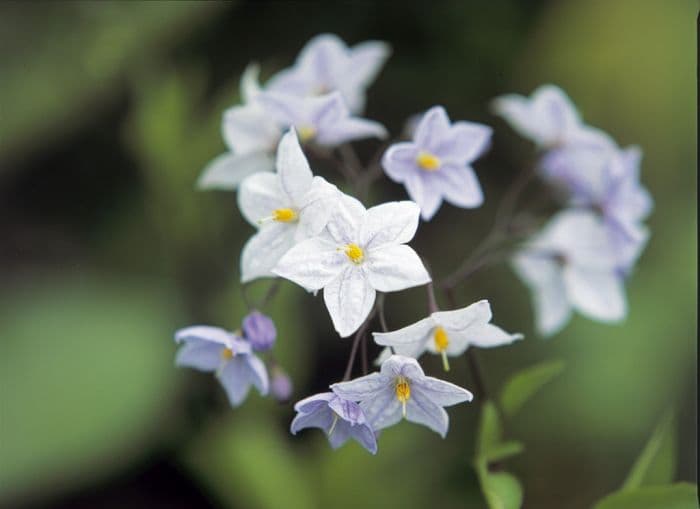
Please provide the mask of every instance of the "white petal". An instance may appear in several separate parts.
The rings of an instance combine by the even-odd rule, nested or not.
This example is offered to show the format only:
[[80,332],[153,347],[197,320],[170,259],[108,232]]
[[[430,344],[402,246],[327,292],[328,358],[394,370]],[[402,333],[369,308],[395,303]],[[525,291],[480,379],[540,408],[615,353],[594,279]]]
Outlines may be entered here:
[[251,103],[261,90],[259,82],[260,65],[255,62],[251,62],[245,69],[241,76],[240,85],[240,93],[244,103]]
[[361,228],[360,242],[365,249],[374,249],[391,244],[404,244],[410,241],[414,236],[418,226],[420,211],[419,205],[411,201],[401,201],[385,203],[368,209],[364,223]]
[[222,124],[222,133],[224,140],[231,151],[239,155],[243,155],[255,152],[262,152],[273,153],[281,134],[280,130],[270,116],[256,103],[243,106],[235,106],[224,113]]
[[408,421],[423,425],[436,432],[444,438],[448,430],[449,424],[449,418],[446,411],[440,406],[432,402],[431,400],[419,393],[414,393],[407,402],[406,409],[406,418]]
[[399,355],[393,355],[383,363],[380,370],[381,374],[389,379],[393,379],[399,376],[403,376],[413,380],[419,380],[424,378],[424,373],[416,359],[410,357]]
[[281,189],[278,176],[273,173],[263,172],[248,176],[241,184],[237,196],[239,208],[244,218],[252,225],[258,228],[262,219],[270,218],[274,210],[281,208],[286,208],[292,205]]
[[274,170],[274,161],[270,154],[263,152],[254,152],[243,155],[228,153],[222,154],[209,163],[205,168],[197,183],[198,189],[211,189],[232,190],[236,189],[243,179],[255,173],[262,172],[269,172]]
[[283,136],[279,144],[277,154],[277,169],[280,179],[281,187],[291,199],[294,204],[300,203],[304,195],[308,192],[311,185],[313,176],[307,160],[300,146],[295,130],[292,128]]
[[279,261],[274,268],[274,273],[295,283],[310,291],[316,291],[324,287],[337,277],[348,265],[349,261],[343,252],[337,250],[336,246],[320,237],[315,237],[301,242],[292,247]]
[[273,223],[264,227],[252,237],[248,241],[243,248],[240,262],[241,282],[245,283],[261,277],[274,277],[272,270],[283,256],[294,244],[295,225],[283,223]]
[[[498,327],[492,324],[482,324],[474,327],[470,327],[466,334],[467,345],[471,345],[483,348],[488,348],[501,346],[510,344],[517,340],[523,339],[523,335],[518,333],[514,334],[510,334]],[[452,351],[448,346],[448,353],[451,355],[458,355],[464,352],[465,348],[460,351]]]
[[373,362],[373,365],[378,367],[382,365],[387,359],[393,355],[392,351],[390,347],[385,347]]
[[607,230],[601,217],[589,210],[571,209],[557,213],[545,227],[542,236],[543,241],[556,250],[560,251],[567,258],[567,263],[601,270],[612,269],[617,265],[617,256],[613,249]]
[[341,337],[347,337],[356,331],[368,316],[375,302],[376,292],[367,280],[362,270],[358,267],[350,266],[343,270],[338,277],[325,286],[323,294],[325,303],[330,314],[334,327]]
[[584,270],[576,267],[566,267],[563,272],[567,295],[571,303],[578,311],[592,319],[608,322],[621,321],[626,315],[626,301],[623,283],[621,277],[614,272]]
[[431,338],[435,327],[435,322],[430,316],[406,327],[392,332],[382,333],[373,333],[373,337],[375,342],[380,345],[391,346],[398,354],[417,358],[425,351],[426,345]]
[[375,289],[385,292],[398,291],[408,288],[427,284],[431,279],[421,260],[414,250],[406,245],[389,245],[367,253],[367,259],[364,265],[369,281]]
[[471,392],[454,384],[432,377],[424,377],[423,379],[414,383],[412,388],[414,392],[419,392],[431,401],[440,406],[451,406],[459,403],[472,401],[473,397]]
[[365,400],[361,403],[361,407],[366,417],[367,421],[374,430],[380,430],[398,423],[402,418],[402,406],[396,396],[394,388],[385,386],[383,390],[377,393],[375,397]]
[[232,334],[224,329],[219,327],[197,325],[179,329],[175,334],[175,341],[178,343],[185,341],[205,341],[212,342],[227,346],[230,346]]
[[492,317],[490,306],[487,300],[481,300],[466,307],[457,310],[443,311],[436,312],[431,315],[435,322],[450,332],[464,332],[472,327],[488,323]]
[[361,203],[356,199],[341,192],[338,202],[329,219],[327,227],[328,232],[339,246],[360,242],[359,233],[360,227],[365,221],[367,211]]
[[332,384],[330,387],[335,394],[344,399],[357,402],[373,398],[388,385],[388,381],[377,372],[348,381]]
[[319,235],[326,226],[337,205],[340,193],[335,185],[329,183],[321,177],[314,177],[310,188],[304,196],[299,204],[299,226],[296,240],[300,241],[306,238]]

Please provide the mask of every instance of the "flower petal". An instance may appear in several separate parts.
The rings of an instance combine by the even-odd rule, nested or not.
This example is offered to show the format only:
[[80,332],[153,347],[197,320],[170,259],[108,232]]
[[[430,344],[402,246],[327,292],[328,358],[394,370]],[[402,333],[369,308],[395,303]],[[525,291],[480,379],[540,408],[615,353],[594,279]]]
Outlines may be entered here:
[[418,380],[424,378],[424,373],[416,359],[400,355],[393,355],[383,363],[380,370],[382,376],[391,381],[392,385],[394,379],[399,376],[403,376],[413,380]]
[[222,124],[222,134],[227,146],[235,154],[242,155],[259,152],[273,153],[281,134],[280,130],[270,116],[256,103],[252,103],[241,106],[236,106],[227,110],[224,114]]
[[478,179],[473,169],[469,166],[457,166],[451,163],[442,166],[441,169],[430,176],[432,183],[445,200],[458,207],[465,208],[475,208],[481,206],[484,200],[483,192]]
[[365,221],[367,211],[361,203],[356,199],[344,193],[341,192],[337,205],[332,212],[327,225],[327,230],[330,235],[338,246],[344,246],[350,243],[356,243],[360,241],[359,236],[359,231],[361,226]]
[[373,397],[363,400],[360,405],[364,412],[368,422],[373,429],[377,431],[391,426],[399,422],[402,418],[402,405],[398,400],[393,386],[385,386],[382,390],[377,392]]
[[275,209],[287,208],[293,205],[285,195],[280,185],[278,175],[273,173],[263,172],[251,175],[243,180],[238,191],[238,206],[244,218],[254,227],[259,228],[261,220],[271,217]]
[[418,125],[415,133],[414,140],[419,148],[433,153],[439,148],[441,140],[445,139],[449,132],[450,126],[450,121],[445,109],[441,106],[434,106],[425,113]]
[[309,413],[315,412],[320,408],[328,406],[328,402],[337,396],[332,392],[323,392],[325,393],[320,393],[310,396],[299,401],[294,405],[294,409],[296,412]]
[[432,335],[435,325],[434,321],[430,316],[406,327],[395,331],[384,333],[373,333],[373,337],[375,342],[380,345],[392,346],[396,352],[401,355],[417,358],[425,351],[426,346]]
[[313,177],[311,186],[304,196],[299,204],[300,209],[299,214],[299,226],[296,240],[300,241],[306,238],[319,235],[326,226],[334,209],[337,205],[339,194],[338,188],[321,177]]
[[[488,348],[501,346],[513,343],[514,341],[523,339],[523,335],[519,333],[511,334],[492,324],[482,324],[470,328],[466,333],[467,345],[472,345],[483,348]],[[451,350],[452,343],[448,348],[449,355],[460,355],[466,348],[460,350]]]
[[417,172],[406,176],[404,183],[407,191],[412,200],[418,204],[421,210],[421,216],[424,221],[429,221],[440,208],[442,201],[442,194],[439,188],[434,184],[432,175],[425,175]]
[[197,182],[197,188],[204,190],[212,189],[229,190],[234,190],[247,177],[252,174],[260,172],[268,172],[274,170],[274,161],[268,153],[262,152],[254,152],[243,155],[235,154],[229,152],[221,155],[216,158],[207,165],[203,171]]
[[434,320],[436,324],[440,325],[448,331],[453,333],[465,331],[472,327],[490,322],[492,315],[489,302],[486,300],[481,300],[466,307],[455,310],[434,312],[431,316]]
[[293,420],[290,426],[290,432],[295,435],[301,430],[307,428],[318,428],[327,433],[332,425],[333,419],[333,412],[325,405],[310,413],[298,413]]
[[376,291],[368,281],[363,271],[359,267],[348,266],[334,279],[324,287],[323,293],[324,301],[331,317],[334,326],[340,337],[347,337],[356,331],[368,316],[374,304],[376,296]]
[[375,398],[379,392],[383,391],[387,386],[389,381],[377,372],[348,381],[336,383],[330,386],[331,390],[339,397],[351,401],[363,401]]
[[359,424],[361,425],[349,426],[348,430],[351,437],[359,443],[363,447],[372,454],[376,454],[377,450],[377,443],[376,436],[372,428],[369,424]]
[[626,315],[626,299],[622,279],[615,272],[586,270],[576,267],[566,267],[563,272],[567,295],[572,305],[583,314],[592,319],[608,322],[614,322],[622,320]]
[[222,360],[221,354],[225,347],[221,344],[212,342],[195,340],[186,342],[179,350],[176,357],[176,366],[187,367],[207,372],[216,371],[221,364]]
[[417,204],[411,201],[401,201],[384,203],[368,209],[365,220],[360,229],[360,244],[368,251],[392,244],[404,244],[410,241],[414,236],[418,226],[420,210]]
[[440,406],[451,406],[459,403],[472,401],[473,397],[471,392],[454,384],[432,377],[424,377],[423,379],[414,381],[412,394],[417,392],[434,403]]
[[423,425],[439,434],[444,438],[446,436],[449,426],[449,417],[444,409],[419,393],[413,392],[406,405],[406,418],[408,421]]
[[311,186],[313,177],[312,173],[307,160],[302,150],[297,137],[296,131],[292,127],[288,132],[283,135],[278,147],[276,164],[281,186],[284,191],[290,198],[293,204],[299,205]]
[[249,379],[263,397],[268,394],[269,388],[269,380],[267,370],[263,361],[255,355],[251,353],[251,354],[241,356],[247,363],[247,368],[249,372]]
[[415,144],[411,142],[401,142],[391,145],[383,155],[381,162],[383,168],[388,177],[396,182],[402,183],[410,175],[416,174],[419,171],[416,164],[416,158],[418,150]]
[[226,346],[230,346],[233,335],[229,332],[222,328],[209,326],[197,325],[179,329],[175,334],[175,341],[178,343],[185,341],[203,341],[214,342]]
[[274,267],[273,273],[297,284],[310,291],[316,291],[330,284],[348,265],[347,256],[338,250],[335,245],[321,237],[315,237],[301,242],[292,247],[278,262]]
[[408,288],[427,284],[431,279],[421,260],[414,250],[406,245],[389,245],[368,252],[365,265],[367,277],[371,286],[377,290],[385,292],[399,291]]
[[217,373],[217,377],[225,390],[232,406],[236,407],[243,403],[249,392],[251,382],[249,378],[249,372],[246,360],[242,359],[242,356],[235,356],[227,361],[222,369]]
[[294,244],[295,225],[283,223],[273,223],[264,227],[247,241],[242,250],[240,263],[241,277],[241,282],[245,283],[261,277],[274,277],[273,269]]
[[465,121],[461,121],[453,124],[443,140],[440,141],[436,153],[443,161],[455,163],[462,165],[470,163],[483,154],[489,146],[493,131],[491,127],[481,124]]

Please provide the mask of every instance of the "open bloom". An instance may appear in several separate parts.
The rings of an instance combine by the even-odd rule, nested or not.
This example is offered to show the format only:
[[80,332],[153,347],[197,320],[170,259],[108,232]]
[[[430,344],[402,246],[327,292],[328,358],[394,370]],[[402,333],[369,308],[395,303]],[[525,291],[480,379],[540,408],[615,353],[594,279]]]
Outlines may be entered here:
[[332,34],[321,34],[311,39],[301,51],[294,66],[279,72],[268,81],[267,86],[268,90],[301,96],[311,96],[320,95],[339,90],[352,112],[360,112],[364,106],[366,89],[372,83],[391,52],[389,44],[379,41],[367,41],[348,48],[340,38]]
[[382,333],[372,333],[376,344],[393,347],[397,354],[417,358],[426,351],[442,356],[445,370],[449,370],[447,356],[460,356],[470,345],[487,348],[505,345],[522,338],[522,334],[510,334],[491,324],[492,314],[488,301],[482,300],[464,308],[456,310],[434,312],[430,316],[404,328],[392,332]]
[[418,363],[415,359],[399,355],[393,355],[382,364],[380,371],[350,381],[333,384],[330,389],[342,398],[359,402],[372,429],[378,430],[394,425],[404,418],[412,422],[424,425],[445,438],[449,425],[449,417],[443,407],[472,400],[473,396],[469,391],[453,384],[431,377],[426,376]]
[[513,94],[504,95],[495,99],[492,104],[494,112],[502,117],[522,136],[531,140],[539,147],[545,149],[567,145],[578,144],[593,146],[608,146],[614,144],[607,134],[597,129],[584,124],[577,110],[569,98],[562,89],[554,85],[543,85],[536,89],[530,97]]
[[222,123],[222,134],[229,151],[219,156],[207,165],[198,182],[199,189],[218,189],[235,190],[244,178],[254,173],[274,170],[274,153],[283,131],[271,116],[255,101],[260,89],[257,79],[259,69],[257,65],[251,64],[242,75],[241,82],[241,93],[243,104],[230,108],[224,112]]
[[203,326],[192,326],[177,331],[175,335],[176,342],[184,344],[177,353],[176,365],[188,367],[207,372],[214,372],[225,390],[232,406],[238,406],[245,400],[252,384],[263,396],[267,394],[269,385],[267,371],[263,362],[252,353],[251,345],[225,330],[217,327]]
[[292,95],[272,92],[264,92],[259,95],[259,100],[269,115],[276,120],[282,128],[294,127],[302,143],[311,142],[325,146],[335,146],[347,142],[371,137],[382,138],[387,137],[387,131],[382,125],[374,121],[352,116],[339,92],[332,93],[316,97],[300,97]]
[[325,392],[307,398],[296,403],[294,408],[297,414],[291,424],[291,433],[295,434],[303,428],[319,428],[325,432],[332,447],[336,449],[342,446],[350,439],[354,439],[367,450],[374,455],[377,450],[377,443],[375,433],[366,421],[364,413],[357,403],[343,399],[332,392]]
[[404,184],[410,197],[420,206],[423,219],[430,220],[438,210],[443,199],[458,207],[471,208],[480,206],[483,202],[483,194],[479,182],[470,164],[488,148],[492,132],[488,126],[464,121],[451,123],[443,107],[435,106],[425,113],[416,127],[413,141],[394,144],[385,153],[382,159],[382,165],[386,173],[392,180]]
[[283,255],[297,242],[310,236],[319,234],[326,224],[336,196],[339,190],[320,177],[314,177],[297,139],[295,132],[292,130],[285,134],[280,142],[277,155],[277,173],[264,172],[249,176],[244,180],[238,194],[238,205],[244,217],[259,230],[244,246],[241,257],[241,282],[247,282],[260,277],[274,277],[271,270]]
[[544,335],[554,334],[568,322],[573,308],[591,319],[606,322],[614,322],[623,319],[626,314],[626,301],[622,276],[617,272],[618,258],[602,218],[590,210],[570,209],[558,213],[533,240],[514,256],[513,263],[516,272],[530,288],[533,293],[537,329]]
[[335,328],[341,337],[346,337],[358,329],[370,312],[374,304],[377,290],[385,292],[397,291],[428,283],[430,277],[415,251],[405,244],[413,238],[418,224],[419,209],[415,203],[406,201],[385,203],[366,210],[359,201],[342,193],[339,202],[332,214],[322,235],[304,241],[296,245],[285,254],[274,269],[274,273],[296,283],[310,291],[324,290],[323,297]]

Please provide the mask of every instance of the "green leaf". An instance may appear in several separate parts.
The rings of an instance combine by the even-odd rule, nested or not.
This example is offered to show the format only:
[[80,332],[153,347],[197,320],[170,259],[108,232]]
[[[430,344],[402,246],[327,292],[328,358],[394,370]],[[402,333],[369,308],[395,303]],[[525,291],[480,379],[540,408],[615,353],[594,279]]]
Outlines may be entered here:
[[498,412],[493,402],[486,401],[481,410],[481,417],[477,439],[476,450],[477,461],[484,460],[488,457],[491,452],[499,447],[501,443],[502,429]]
[[490,463],[504,460],[515,455],[522,453],[524,449],[524,445],[520,442],[516,441],[509,441],[493,445],[489,450],[485,452],[483,459]]
[[630,471],[622,487],[623,491],[633,490],[643,485],[666,484],[671,482],[675,475],[677,452],[675,417],[674,412],[669,410],[663,417],[646,445]]
[[490,509],[518,509],[522,506],[523,496],[523,492],[521,484],[513,475],[506,472],[501,472],[491,473],[485,466],[480,468],[479,477],[483,493]]
[[697,486],[689,483],[677,483],[672,485],[643,487],[630,491],[619,491],[606,497],[595,505],[593,509],[698,509],[698,497]]
[[504,413],[507,417],[511,417],[518,412],[527,401],[543,386],[553,378],[562,372],[565,365],[563,361],[558,360],[543,363],[527,368],[515,374],[505,385],[501,393],[501,407]]

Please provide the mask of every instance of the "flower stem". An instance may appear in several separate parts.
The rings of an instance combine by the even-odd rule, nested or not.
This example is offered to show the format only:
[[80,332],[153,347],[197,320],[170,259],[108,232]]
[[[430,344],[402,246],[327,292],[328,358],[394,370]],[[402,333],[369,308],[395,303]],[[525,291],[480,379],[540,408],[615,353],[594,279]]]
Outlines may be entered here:
[[352,370],[357,352],[360,341],[365,335],[371,321],[378,310],[376,303],[372,310],[366,319],[357,331],[354,337],[353,342],[343,378],[343,382],[349,380],[352,373]]

